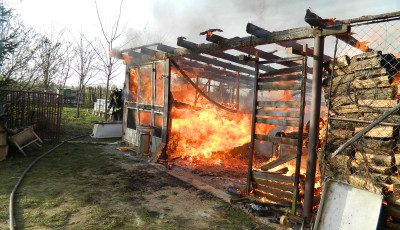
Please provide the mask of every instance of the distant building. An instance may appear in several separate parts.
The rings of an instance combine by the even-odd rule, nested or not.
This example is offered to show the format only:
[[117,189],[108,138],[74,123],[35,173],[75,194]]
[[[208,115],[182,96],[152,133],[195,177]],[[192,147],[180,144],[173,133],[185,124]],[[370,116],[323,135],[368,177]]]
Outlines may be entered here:
[[[78,99],[80,94],[79,91],[80,90],[72,89],[58,89],[57,92],[57,94],[59,94],[63,95],[63,103],[69,105],[67,104],[72,105],[77,104]],[[81,106],[84,102],[84,100],[85,96],[83,92],[80,98],[80,102]]]

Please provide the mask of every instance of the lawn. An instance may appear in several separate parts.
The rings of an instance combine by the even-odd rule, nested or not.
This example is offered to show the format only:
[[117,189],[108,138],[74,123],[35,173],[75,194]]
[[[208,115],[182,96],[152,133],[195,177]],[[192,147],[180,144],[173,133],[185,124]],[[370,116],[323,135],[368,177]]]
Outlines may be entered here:
[[[116,145],[102,145],[66,143],[41,159],[28,173],[17,191],[15,198],[15,220],[17,229],[273,229],[257,222],[253,218],[236,206],[232,206],[213,196],[179,180],[152,166],[141,162],[136,158],[130,156],[134,153],[119,152]],[[17,152],[8,154],[7,160],[0,162],[0,229],[8,229],[8,206],[10,193],[24,170],[34,159],[50,149],[58,143],[46,143],[43,147],[30,152],[27,157]],[[93,126],[93,121],[101,119],[89,114],[83,109],[80,118],[74,118],[74,108],[64,108],[62,122],[62,137],[67,138],[90,133]],[[108,139],[110,143],[115,142],[119,139]]]

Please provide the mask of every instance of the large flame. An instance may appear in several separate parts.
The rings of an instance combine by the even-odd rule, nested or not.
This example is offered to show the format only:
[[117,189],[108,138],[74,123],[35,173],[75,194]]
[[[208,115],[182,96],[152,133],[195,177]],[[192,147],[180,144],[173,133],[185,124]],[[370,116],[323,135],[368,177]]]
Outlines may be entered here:
[[219,163],[224,156],[216,153],[220,151],[225,151],[235,147],[244,145],[250,141],[250,133],[251,125],[250,114],[234,114],[208,106],[204,106],[201,110],[197,111],[173,108],[171,112],[173,117],[175,115],[180,117],[172,120],[172,131],[169,143],[169,149],[174,151],[169,151],[169,158],[180,158],[187,159],[191,161],[196,160],[205,160],[210,163]]

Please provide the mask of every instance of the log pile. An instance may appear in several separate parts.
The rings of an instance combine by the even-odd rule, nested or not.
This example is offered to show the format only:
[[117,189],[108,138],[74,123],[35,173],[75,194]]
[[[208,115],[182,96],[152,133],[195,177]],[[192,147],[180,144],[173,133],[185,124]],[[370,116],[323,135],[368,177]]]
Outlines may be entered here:
[[[393,192],[393,187],[400,182],[399,172],[400,160],[400,141],[399,134],[400,114],[393,114],[383,121],[380,125],[376,126],[357,141],[332,159],[331,156],[333,152],[350,138],[380,116],[386,111],[399,103],[400,93],[398,87],[400,80],[400,63],[393,54],[383,54],[379,50],[350,57],[346,56],[340,57],[333,61],[326,62],[324,66],[329,76],[323,82],[326,105],[330,107],[330,118],[328,122],[328,131],[324,151],[319,153],[320,164],[323,176],[329,178],[347,183],[377,193],[384,193],[386,197],[391,197],[387,200],[389,207],[383,210],[391,210],[392,223],[400,223],[400,205],[400,193]],[[393,207],[397,207],[398,212],[393,212]],[[398,214],[395,218],[392,213]]]

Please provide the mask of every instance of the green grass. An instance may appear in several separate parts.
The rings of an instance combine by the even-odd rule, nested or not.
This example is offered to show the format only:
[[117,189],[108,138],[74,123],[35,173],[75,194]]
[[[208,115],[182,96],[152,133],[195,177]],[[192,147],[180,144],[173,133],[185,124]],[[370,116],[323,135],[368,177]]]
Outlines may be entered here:
[[[16,193],[14,205],[15,209],[15,218],[18,229],[175,229],[186,229],[186,216],[181,216],[165,219],[160,218],[162,210],[156,212],[148,208],[144,199],[145,192],[132,192],[130,187],[132,175],[137,171],[128,171],[120,165],[132,165],[138,162],[128,158],[108,153],[104,146],[84,144],[72,144],[66,143],[47,155],[35,164],[27,174]],[[5,161],[0,162],[0,229],[8,229],[8,207],[10,194],[14,186],[28,165],[36,158],[53,147],[56,143],[46,143],[43,147],[28,153],[25,158],[21,153],[10,153]],[[251,217],[236,207],[232,209],[230,205],[213,198],[217,205],[216,211],[217,215],[210,223],[211,229],[251,229],[257,225]],[[101,119],[82,110],[80,118],[74,118],[75,108],[63,108],[62,123],[63,137],[68,137],[91,133],[93,126],[93,122]],[[115,142],[115,140],[100,140],[103,141]]]
[[61,128],[61,135],[63,139],[69,138],[74,136],[90,134],[92,132],[94,123],[96,121],[104,121],[105,119],[98,116],[93,116],[95,115],[90,114],[86,108],[81,108],[79,117],[75,116],[77,115],[76,108],[72,107],[64,107],[62,111]]

